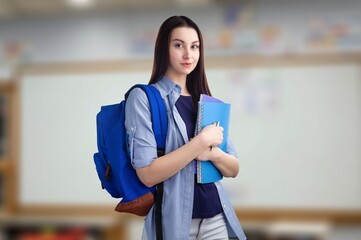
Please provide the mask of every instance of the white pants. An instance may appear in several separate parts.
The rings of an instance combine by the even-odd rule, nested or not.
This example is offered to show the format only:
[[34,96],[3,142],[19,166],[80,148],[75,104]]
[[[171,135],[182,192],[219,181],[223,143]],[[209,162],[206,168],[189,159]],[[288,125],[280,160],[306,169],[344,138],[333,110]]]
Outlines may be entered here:
[[192,223],[191,226],[189,239],[192,240],[204,240],[202,239],[211,240],[228,240],[228,235],[227,228],[223,213],[221,213],[211,218],[203,219],[192,219]]
[[[228,233],[226,224],[223,213],[217,215],[212,218],[202,219],[192,219],[189,239],[192,240],[228,240]],[[142,236],[142,240],[147,240],[146,232],[144,227]]]

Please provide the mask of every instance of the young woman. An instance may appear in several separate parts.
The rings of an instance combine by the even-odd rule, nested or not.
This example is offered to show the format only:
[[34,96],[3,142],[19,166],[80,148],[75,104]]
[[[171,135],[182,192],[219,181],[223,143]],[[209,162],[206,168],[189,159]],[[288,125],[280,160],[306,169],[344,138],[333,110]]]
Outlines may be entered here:
[[[181,240],[196,239],[227,239],[232,236],[244,240],[245,236],[231,205],[220,182],[205,184],[196,184],[195,167],[195,161],[211,160],[225,177],[236,177],[239,170],[239,165],[234,148],[229,140],[226,153],[216,147],[223,141],[223,129],[214,124],[206,127],[195,137],[194,132],[197,110],[197,103],[201,93],[211,95],[207,82],[204,66],[203,41],[200,29],[191,19],[183,16],[174,16],[167,19],[160,27],[155,46],[153,70],[149,84],[153,84],[159,90],[166,105],[168,117],[168,130],[166,144],[165,155],[158,158],[155,138],[153,134],[148,100],[144,92],[140,89],[133,89],[128,98],[126,108],[126,128],[129,135],[129,146],[132,163],[141,181],[146,185],[150,187],[164,181],[164,193],[162,205],[162,222],[164,239],[177,239]],[[146,217],[143,235],[143,239],[151,240],[156,239],[154,209],[153,207]]]

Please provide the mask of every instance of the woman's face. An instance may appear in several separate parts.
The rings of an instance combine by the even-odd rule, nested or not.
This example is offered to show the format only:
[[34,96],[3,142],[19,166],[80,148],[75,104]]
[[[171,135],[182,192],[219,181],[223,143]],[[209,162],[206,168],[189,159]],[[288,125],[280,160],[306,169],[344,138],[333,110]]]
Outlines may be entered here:
[[184,77],[193,71],[197,65],[199,59],[200,53],[199,49],[200,45],[198,35],[195,29],[187,27],[180,27],[174,29],[171,35],[169,46],[169,53],[170,63],[167,69],[167,76],[175,79],[180,77]]

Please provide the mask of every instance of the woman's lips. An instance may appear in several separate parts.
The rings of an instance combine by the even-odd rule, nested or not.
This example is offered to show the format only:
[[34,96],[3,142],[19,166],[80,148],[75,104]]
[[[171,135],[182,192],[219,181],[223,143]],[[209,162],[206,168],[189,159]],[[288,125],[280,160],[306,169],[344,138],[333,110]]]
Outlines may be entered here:
[[181,63],[182,66],[187,67],[191,66],[193,64],[191,63]]

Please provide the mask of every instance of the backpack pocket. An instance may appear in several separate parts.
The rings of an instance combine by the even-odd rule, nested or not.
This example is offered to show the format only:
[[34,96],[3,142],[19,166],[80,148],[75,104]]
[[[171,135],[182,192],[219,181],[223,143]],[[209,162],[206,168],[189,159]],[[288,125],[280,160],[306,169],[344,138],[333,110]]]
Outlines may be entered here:
[[115,179],[112,175],[111,166],[103,157],[100,153],[95,153],[94,156],[94,161],[98,175],[98,176],[101,181],[101,186],[102,188],[107,190],[111,196],[115,198],[119,198],[121,197],[116,185],[115,180]]

